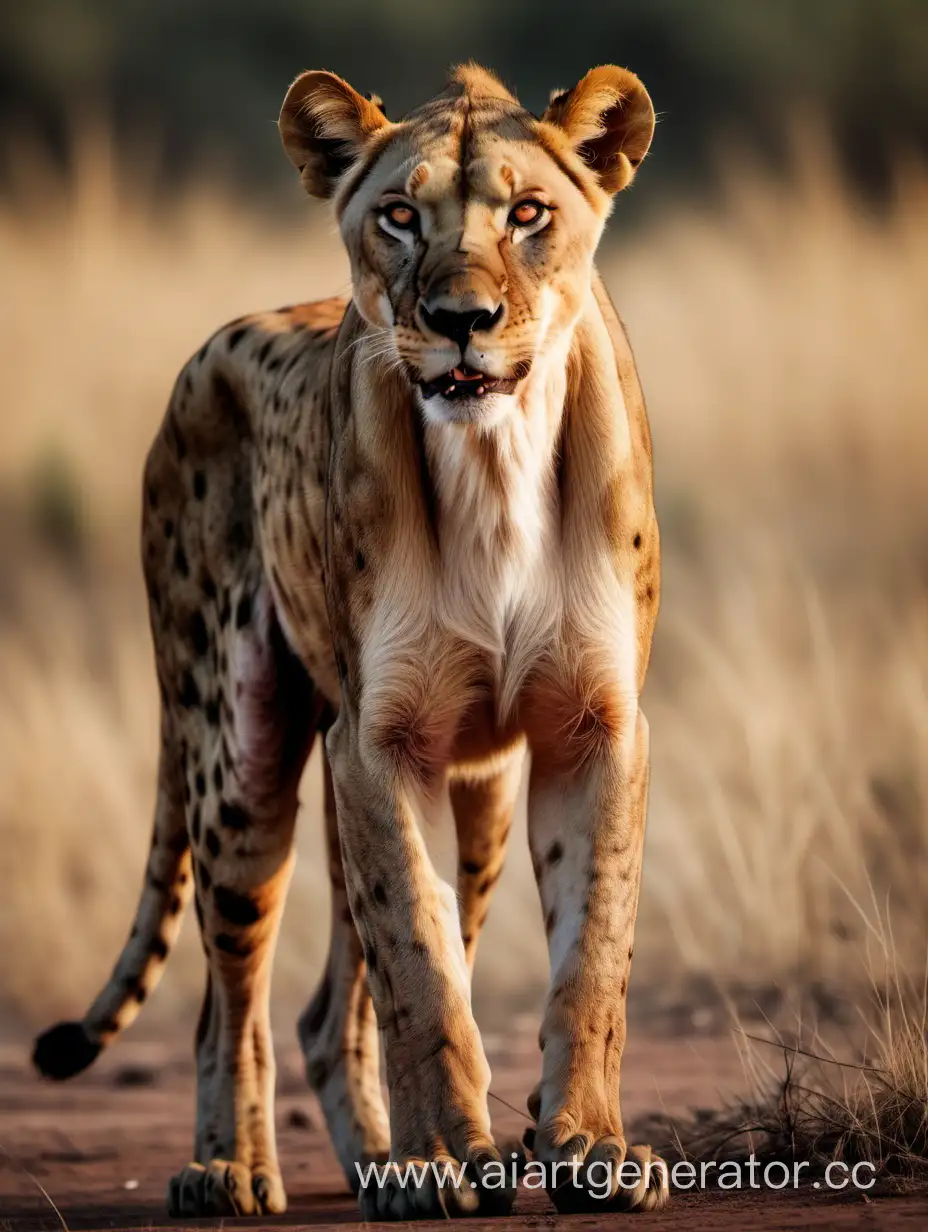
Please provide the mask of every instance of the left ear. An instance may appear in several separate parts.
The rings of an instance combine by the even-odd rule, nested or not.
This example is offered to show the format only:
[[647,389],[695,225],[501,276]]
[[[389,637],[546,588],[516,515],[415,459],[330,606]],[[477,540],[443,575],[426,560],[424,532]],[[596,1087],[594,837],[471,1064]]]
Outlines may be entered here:
[[286,153],[300,174],[305,189],[311,196],[326,198],[332,196],[340,178],[360,155],[368,139],[389,124],[378,96],[364,97],[337,75],[326,71],[308,71],[300,75],[291,86],[285,98],[278,123],[279,130]]
[[608,193],[616,193],[629,184],[650,146],[655,124],[655,113],[649,95],[636,75],[627,70],[611,65],[593,68],[570,90],[554,94],[541,119],[562,129],[580,159],[598,176],[601,187]]

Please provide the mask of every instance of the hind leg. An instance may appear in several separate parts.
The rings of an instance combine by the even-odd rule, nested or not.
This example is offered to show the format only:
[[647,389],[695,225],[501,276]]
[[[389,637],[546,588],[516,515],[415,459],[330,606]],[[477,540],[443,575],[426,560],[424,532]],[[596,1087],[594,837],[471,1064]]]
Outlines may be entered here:
[[281,817],[272,842],[262,843],[260,852],[233,849],[197,866],[197,893],[203,919],[202,930],[209,963],[209,976],[197,1041],[198,1075],[196,1161],[171,1179],[167,1202],[172,1215],[283,1213],[287,1205],[277,1160],[274,1121],[275,1069],[269,1017],[269,990],[272,958],[292,863],[292,817]]
[[327,848],[332,892],[332,917],[329,955],[322,980],[299,1021],[298,1033],[306,1064],[307,1077],[324,1110],[332,1142],[350,1187],[356,1192],[360,1186],[356,1166],[389,1156],[389,1125],[380,1087],[379,1070],[379,1035],[360,940],[350,913],[339,842],[334,792],[327,756],[324,763],[324,806]]
[[269,1015],[269,988],[274,950],[294,858],[292,844],[299,778],[322,705],[308,677],[285,646],[267,590],[260,584],[249,588],[248,619],[238,621],[232,634],[220,619],[216,637],[232,638],[226,658],[232,668],[231,680],[209,682],[207,670],[200,678],[200,692],[207,698],[216,690],[235,701],[218,707],[218,722],[209,723],[210,706],[185,710],[182,745],[189,791],[188,817],[198,916],[210,973],[197,1035],[197,1125],[194,1161],[172,1178],[168,1188],[168,1209],[173,1216],[281,1213],[287,1205],[277,1160],[273,1110],[275,1070]]
[[521,783],[525,749],[521,747],[510,755],[504,765],[483,776],[453,779],[450,785],[450,795],[458,842],[458,894],[462,934],[468,966],[473,969],[478,939],[489,909],[489,898],[502,871],[513,814]]

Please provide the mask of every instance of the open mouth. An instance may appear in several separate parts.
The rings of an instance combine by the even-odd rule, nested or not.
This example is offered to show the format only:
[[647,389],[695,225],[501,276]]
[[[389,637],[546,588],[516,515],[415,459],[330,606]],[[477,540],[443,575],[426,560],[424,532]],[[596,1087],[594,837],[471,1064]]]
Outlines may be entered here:
[[482,397],[494,393],[510,394],[518,383],[519,377],[492,377],[463,365],[433,380],[419,382],[423,397],[427,400],[438,394],[449,400]]

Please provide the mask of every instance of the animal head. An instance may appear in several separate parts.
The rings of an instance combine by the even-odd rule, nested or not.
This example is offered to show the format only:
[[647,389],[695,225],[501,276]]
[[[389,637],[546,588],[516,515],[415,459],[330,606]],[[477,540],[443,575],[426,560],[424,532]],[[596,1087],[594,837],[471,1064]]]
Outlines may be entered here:
[[382,335],[382,346],[418,390],[423,413],[434,422],[497,423],[517,402],[513,396],[536,363],[570,335],[590,291],[593,257],[615,194],[630,183],[650,144],[655,115],[648,94],[634,73],[611,65],[592,69],[573,89],[555,93],[540,119],[526,110],[493,75],[472,64],[455,70],[445,91],[398,122],[389,121],[377,99],[363,96],[332,72],[306,72],[293,83],[283,104],[279,125],[284,147],[312,197],[332,198],[351,263],[354,301],[363,318]]

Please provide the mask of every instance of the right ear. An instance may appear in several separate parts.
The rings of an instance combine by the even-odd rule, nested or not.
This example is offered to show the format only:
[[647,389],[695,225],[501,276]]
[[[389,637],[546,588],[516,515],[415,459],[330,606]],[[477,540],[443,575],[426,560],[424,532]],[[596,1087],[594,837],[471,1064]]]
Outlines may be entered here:
[[297,78],[288,91],[280,115],[278,125],[285,151],[300,174],[305,189],[311,196],[326,198],[331,196],[339,179],[357,158],[366,140],[389,123],[378,103],[362,96],[337,75],[324,71],[307,71]]

